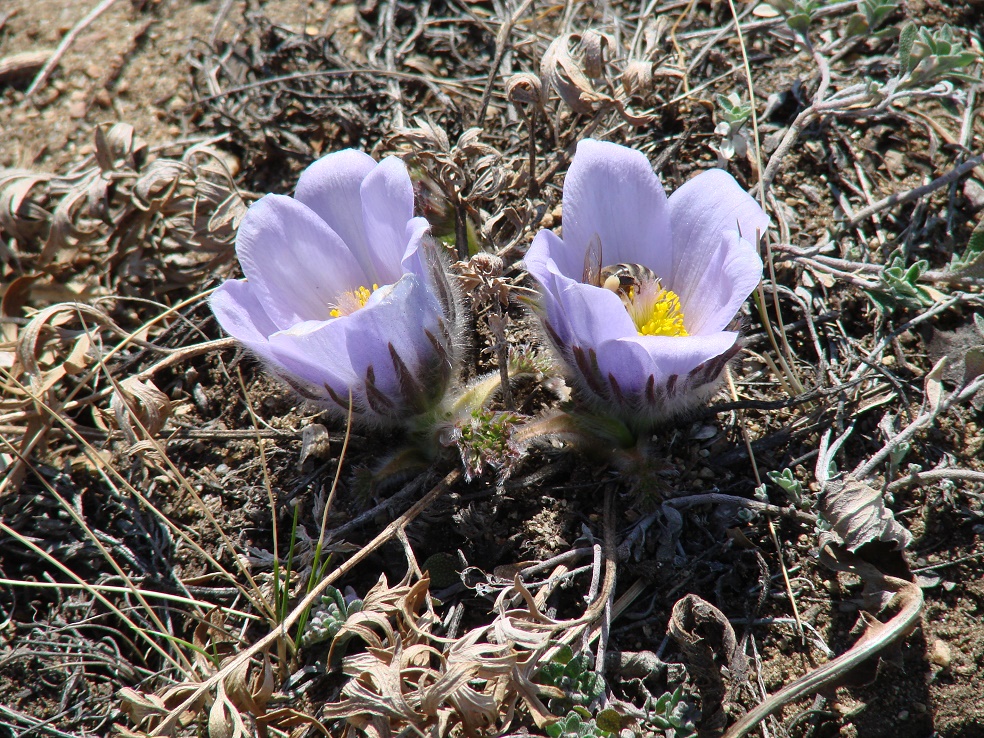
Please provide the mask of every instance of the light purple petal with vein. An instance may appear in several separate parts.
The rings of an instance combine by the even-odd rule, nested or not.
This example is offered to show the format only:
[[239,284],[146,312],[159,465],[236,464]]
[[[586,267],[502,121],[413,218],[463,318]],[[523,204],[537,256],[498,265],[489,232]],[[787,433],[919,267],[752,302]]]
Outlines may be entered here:
[[427,279],[427,271],[422,261],[423,256],[421,249],[425,238],[430,230],[430,223],[423,217],[413,217],[406,225],[406,235],[407,245],[401,261],[403,273],[409,272],[415,274],[423,279]]
[[346,352],[342,348],[345,338],[345,318],[338,318],[325,321],[309,321],[297,324],[289,330],[273,334],[270,341],[271,349],[276,360],[295,376],[308,383],[323,390],[326,385],[340,398],[347,398],[348,388],[358,381]]
[[244,217],[237,234],[236,249],[241,266],[255,293],[257,299],[271,319],[279,328],[285,329],[300,321],[327,319],[338,294],[367,284],[365,273],[340,237],[326,225],[322,219],[305,205],[292,198],[278,195],[268,195],[252,205]]
[[682,380],[693,370],[704,362],[725,354],[735,343],[738,333],[720,332],[707,336],[672,337],[662,336],[637,336],[608,341],[595,347],[602,377],[607,379],[609,374],[615,378],[623,394],[629,398],[638,397],[644,394],[650,376],[654,377],[656,387],[664,386],[672,375],[677,375]]
[[399,382],[389,348],[390,343],[399,357],[416,376],[420,377],[425,363],[435,356],[435,351],[424,331],[428,331],[437,339],[440,335],[441,309],[436,299],[416,275],[408,274],[401,278],[377,305],[365,308],[349,316],[347,347],[355,371],[363,377],[369,364],[374,368],[377,386],[389,397],[399,397]]
[[[689,331],[721,329],[732,319],[738,308],[761,278],[762,264],[752,245],[757,230],[764,232],[769,223],[769,218],[750,195],[744,191],[731,175],[719,169],[712,169],[697,175],[674,192],[669,199],[669,214],[672,225],[673,250],[674,258],[670,288],[680,296]],[[717,270],[727,266],[727,279],[736,281],[726,300],[717,299],[705,304],[706,297],[715,297],[702,290],[702,280],[709,276],[715,284],[705,285],[710,289],[721,283],[715,279]],[[727,231],[740,231],[743,241],[721,238]],[[746,293],[739,299],[734,296],[752,282]],[[723,316],[734,302],[734,309],[728,317]],[[729,252],[722,256],[717,252],[725,248]]]
[[372,259],[363,216],[361,189],[364,179],[378,166],[374,159],[363,152],[349,149],[328,154],[315,162],[302,172],[297,184],[295,198],[316,212],[325,222],[346,243],[366,272],[368,278],[380,283],[372,273]]
[[704,362],[722,355],[731,349],[738,337],[738,333],[721,331],[707,335],[679,337],[659,336],[639,336],[637,341],[650,357],[654,368],[658,373],[655,378],[665,380],[673,374],[684,376]]
[[696,284],[687,288],[687,299],[681,298],[686,327],[691,334],[706,334],[722,330],[728,326],[750,294],[754,291],[762,276],[763,264],[753,246],[738,235],[737,231],[729,231],[721,234],[718,248],[707,255],[703,270],[695,275]]
[[272,354],[268,342],[268,336],[278,330],[257,299],[251,284],[243,280],[227,280],[213,292],[209,299],[209,305],[223,329],[234,338],[265,359],[272,359]]
[[378,164],[363,181],[361,189],[362,211],[369,247],[369,252],[376,274],[375,282],[380,285],[396,283],[402,273],[401,263],[407,248],[407,224],[413,218],[414,198],[412,182],[403,161],[395,157],[388,157]]
[[576,337],[587,345],[596,346],[604,341],[637,334],[634,324],[617,295],[609,290],[584,284],[564,274],[554,259],[554,254],[565,254],[565,244],[549,231],[541,231],[530,248],[524,261],[527,270],[543,287],[543,298],[548,320],[560,339],[567,343]]
[[320,324],[302,324],[291,330],[276,334],[270,339],[274,354],[303,379],[318,386],[327,383],[339,397],[346,398],[350,388],[359,407],[366,407],[364,384],[367,367],[373,365],[378,389],[399,407],[401,395],[389,349],[390,342],[412,373],[420,368],[422,361],[433,357],[434,351],[422,329],[436,330],[440,311],[435,300],[414,275],[405,275],[396,285],[385,289],[383,296],[369,301],[365,307],[351,314]]
[[629,263],[646,265],[662,278],[669,274],[672,264],[671,232],[665,193],[647,158],[640,152],[611,143],[585,139],[580,142],[564,183],[563,200],[563,240],[571,253],[558,263],[567,276],[579,279],[588,244],[595,233],[600,237],[603,249],[602,265]]

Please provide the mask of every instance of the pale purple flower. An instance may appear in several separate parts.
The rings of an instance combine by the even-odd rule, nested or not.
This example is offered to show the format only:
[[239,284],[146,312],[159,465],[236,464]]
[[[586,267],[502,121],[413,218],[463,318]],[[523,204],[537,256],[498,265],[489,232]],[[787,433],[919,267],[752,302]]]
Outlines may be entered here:
[[757,232],[764,232],[770,219],[728,173],[714,168],[693,177],[668,198],[644,154],[612,143],[581,140],[565,180],[563,195],[563,240],[547,229],[539,232],[525,257],[525,267],[540,285],[541,301],[538,310],[548,336],[582,393],[601,409],[633,422],[648,423],[670,417],[709,399],[726,364],[740,349],[738,332],[728,329],[743,303],[761,279],[763,266],[754,246]]
[[298,182],[295,197],[267,195],[251,206],[241,222],[236,241],[237,255],[246,279],[225,281],[212,296],[209,304],[222,327],[263,361],[267,368],[304,396],[341,415],[348,411],[350,395],[356,417],[374,424],[392,424],[428,410],[440,399],[451,377],[454,351],[452,304],[441,265],[423,252],[429,226],[425,219],[414,216],[414,194],[407,168],[394,156],[378,162],[360,151],[346,150],[327,155],[304,170]]

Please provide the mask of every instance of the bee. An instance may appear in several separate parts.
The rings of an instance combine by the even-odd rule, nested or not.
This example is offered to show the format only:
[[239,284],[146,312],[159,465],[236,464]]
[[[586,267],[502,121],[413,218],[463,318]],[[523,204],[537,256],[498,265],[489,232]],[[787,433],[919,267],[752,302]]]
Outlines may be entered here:
[[643,284],[654,284],[660,287],[662,283],[658,276],[649,268],[641,264],[621,263],[602,267],[602,245],[599,237],[595,234],[590,241],[585,256],[581,282],[605,288],[617,294],[624,299],[629,299],[630,293],[639,294]]

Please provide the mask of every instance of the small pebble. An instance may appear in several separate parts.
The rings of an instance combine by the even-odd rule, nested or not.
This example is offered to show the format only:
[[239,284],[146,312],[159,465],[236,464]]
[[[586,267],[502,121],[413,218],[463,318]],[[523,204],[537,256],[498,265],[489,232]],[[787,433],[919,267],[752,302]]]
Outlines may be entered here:
[[944,669],[949,668],[952,660],[952,655],[950,647],[946,642],[939,639],[935,639],[930,645],[927,657],[930,662]]
[[963,194],[974,208],[984,208],[984,188],[980,183],[973,179],[968,179],[965,183],[963,189]]

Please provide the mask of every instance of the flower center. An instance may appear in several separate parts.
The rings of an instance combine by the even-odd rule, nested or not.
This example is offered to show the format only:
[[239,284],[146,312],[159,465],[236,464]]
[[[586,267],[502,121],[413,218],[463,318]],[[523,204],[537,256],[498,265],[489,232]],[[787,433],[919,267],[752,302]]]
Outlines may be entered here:
[[632,286],[620,294],[627,311],[635,324],[639,335],[656,336],[685,336],[689,335],[684,326],[684,319],[679,297],[675,292],[663,288],[659,280],[653,281],[645,280],[637,286]]
[[330,313],[331,317],[335,318],[353,313],[363,307],[364,307],[373,292],[379,288],[378,284],[373,284],[371,289],[362,285],[355,290],[345,292],[341,294]]

